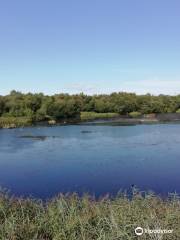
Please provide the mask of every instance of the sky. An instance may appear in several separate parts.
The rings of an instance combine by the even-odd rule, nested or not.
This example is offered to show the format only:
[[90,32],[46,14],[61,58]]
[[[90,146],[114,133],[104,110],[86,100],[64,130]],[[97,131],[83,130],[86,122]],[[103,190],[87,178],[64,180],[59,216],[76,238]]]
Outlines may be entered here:
[[94,94],[124,91],[133,92],[140,94],[148,93],[155,94],[180,94],[180,0],[174,0],[32,0],[28,1],[22,0],[0,0],[0,95],[5,95],[13,89],[24,92],[43,92],[48,95],[61,92]]

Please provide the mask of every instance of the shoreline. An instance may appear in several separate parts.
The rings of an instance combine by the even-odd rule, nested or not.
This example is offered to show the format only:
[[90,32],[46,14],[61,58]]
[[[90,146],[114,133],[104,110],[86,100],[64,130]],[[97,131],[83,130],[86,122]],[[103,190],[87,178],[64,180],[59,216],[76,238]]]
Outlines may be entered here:
[[165,119],[163,120],[156,118],[149,119],[145,118],[133,118],[123,117],[125,118],[119,117],[115,117],[111,118],[104,118],[80,120],[74,119],[66,119],[58,121],[42,121],[40,122],[30,121],[24,124],[25,123],[10,123],[10,122],[3,125],[1,123],[0,128],[1,129],[9,129],[24,128],[28,127],[45,126],[49,127],[56,126],[70,125],[74,124],[75,125],[101,124],[107,124],[109,123],[121,125],[127,125],[154,124],[173,123],[180,123],[180,119]]

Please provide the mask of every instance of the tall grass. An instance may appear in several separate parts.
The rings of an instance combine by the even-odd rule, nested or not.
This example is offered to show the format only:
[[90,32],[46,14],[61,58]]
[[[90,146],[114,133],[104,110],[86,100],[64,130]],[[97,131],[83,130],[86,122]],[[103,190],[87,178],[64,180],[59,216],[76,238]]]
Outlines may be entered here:
[[32,124],[32,119],[25,117],[0,117],[0,128],[12,128],[21,127],[28,126]]
[[[134,193],[132,199],[127,198],[125,194],[122,194],[113,199],[107,197],[97,200],[87,195],[81,198],[74,194],[65,196],[61,195],[46,202],[40,200],[30,199],[25,199],[10,197],[5,194],[1,194],[0,199],[0,239],[17,240],[37,240],[39,239],[54,240],[113,240],[153,239],[180,240],[180,199],[176,196],[172,196],[164,200],[159,197],[152,194],[146,194],[144,198],[140,193]],[[144,234],[138,239],[133,230],[138,226],[153,229],[173,229],[173,233],[164,235],[156,234]]]
[[121,116],[117,113],[104,113],[88,112],[81,112],[81,116],[80,114],[81,120],[89,120],[96,119],[111,118],[117,117]]

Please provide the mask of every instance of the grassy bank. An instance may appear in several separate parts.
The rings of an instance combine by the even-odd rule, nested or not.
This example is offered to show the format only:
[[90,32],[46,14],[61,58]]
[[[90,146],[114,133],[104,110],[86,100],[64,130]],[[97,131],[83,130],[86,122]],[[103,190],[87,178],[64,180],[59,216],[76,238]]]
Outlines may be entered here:
[[12,128],[21,127],[30,126],[32,124],[32,120],[30,118],[22,117],[0,117],[0,128]]
[[117,120],[123,124],[124,123],[129,123],[129,122],[137,124],[140,123],[144,123],[165,122],[180,122],[180,114],[175,113],[161,114],[147,114],[143,115],[139,112],[131,112],[127,115],[121,115],[117,113],[106,113],[86,112],[81,112],[80,116],[75,116],[71,118],[64,118],[62,117],[58,119],[54,119],[46,116],[46,119],[42,120],[37,119],[32,117],[33,118],[23,117],[0,117],[0,128],[14,128],[21,127],[30,126],[33,124],[46,125],[71,124],[83,121],[100,120]]
[[4,194],[0,195],[0,239],[25,240],[37,239],[56,240],[115,240],[119,239],[126,240],[138,239],[133,230],[138,226],[151,229],[173,229],[173,233],[162,236],[155,234],[143,234],[140,239],[165,239],[170,240],[180,239],[180,200],[174,196],[165,200],[151,194],[147,194],[143,198],[139,193],[135,193],[131,201],[124,194],[113,199],[106,197],[100,200],[95,200],[87,196],[80,198],[75,194],[67,196],[61,195],[45,203],[32,199],[19,199],[10,197]]
[[80,114],[81,120],[91,120],[96,119],[111,118],[117,117],[121,116],[117,113],[104,113],[88,112],[81,112],[81,116]]

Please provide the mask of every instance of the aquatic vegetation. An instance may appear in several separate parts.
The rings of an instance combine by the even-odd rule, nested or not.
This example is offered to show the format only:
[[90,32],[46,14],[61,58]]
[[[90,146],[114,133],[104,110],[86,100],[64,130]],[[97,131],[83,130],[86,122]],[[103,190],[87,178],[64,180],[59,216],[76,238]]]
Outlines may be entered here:
[[89,120],[96,119],[111,118],[117,117],[121,116],[117,113],[104,113],[88,112],[81,112],[80,118],[82,119],[80,120]]
[[[180,239],[180,199],[175,194],[166,199],[163,199],[150,193],[143,195],[138,191],[134,191],[132,199],[128,198],[125,194],[120,194],[114,198],[105,197],[98,200],[86,195],[80,198],[77,194],[65,195],[60,195],[48,201],[44,202],[40,200],[32,199],[26,199],[11,197],[3,193],[0,196],[0,239],[10,239],[17,240],[24,239],[69,240],[104,240],[127,239],[132,240],[137,238],[134,231],[136,227],[140,227],[150,229],[162,229],[173,230],[172,234],[164,234],[163,239],[171,240]],[[146,234],[141,235],[141,239],[162,239],[162,235],[160,234]]]
[[43,141],[47,139],[47,136],[40,136],[26,135],[22,135],[24,136],[20,136],[20,138],[30,139],[35,140],[42,140]]
[[30,139],[35,140],[39,140],[43,141],[50,138],[56,139],[54,138],[60,138],[60,136],[52,136],[38,135],[21,135],[23,136],[19,136],[19,138]]
[[92,133],[92,131],[84,130],[82,131],[80,132],[82,133]]
[[139,112],[130,112],[129,115],[130,117],[135,118],[141,117],[143,115]]
[[32,125],[32,120],[31,118],[21,117],[0,117],[0,128],[10,128],[23,127]]

